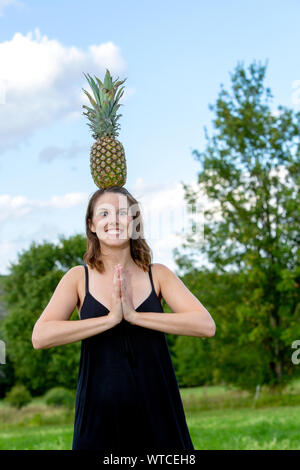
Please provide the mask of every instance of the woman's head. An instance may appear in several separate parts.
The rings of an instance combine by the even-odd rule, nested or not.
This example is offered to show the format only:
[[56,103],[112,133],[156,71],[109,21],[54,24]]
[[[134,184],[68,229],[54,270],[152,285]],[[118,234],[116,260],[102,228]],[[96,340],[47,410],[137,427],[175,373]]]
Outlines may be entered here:
[[[83,257],[85,263],[96,269],[101,273],[105,270],[101,254],[101,245],[106,244],[112,246],[128,244],[131,256],[135,263],[145,271],[148,271],[152,256],[151,250],[144,238],[144,231],[140,208],[137,200],[123,187],[114,186],[106,189],[100,189],[94,192],[89,200],[85,219],[86,225],[87,245],[87,249]],[[115,235],[110,229],[116,229],[120,230],[119,235]]]

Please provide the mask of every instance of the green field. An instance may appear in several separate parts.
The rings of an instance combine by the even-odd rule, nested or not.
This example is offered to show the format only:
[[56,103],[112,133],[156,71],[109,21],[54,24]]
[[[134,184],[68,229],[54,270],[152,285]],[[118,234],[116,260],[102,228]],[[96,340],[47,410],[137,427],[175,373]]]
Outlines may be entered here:
[[[237,450],[300,450],[299,430],[300,426],[300,381],[296,381],[280,394],[271,394],[263,388],[258,399],[254,404],[253,396],[248,393],[220,386],[188,388],[180,390],[184,405],[188,426],[195,449],[200,450],[230,449]],[[31,403],[19,410],[9,407],[1,399],[0,404],[0,450],[70,450],[72,445],[74,409],[68,411],[64,408],[47,406],[41,398],[35,398]]]

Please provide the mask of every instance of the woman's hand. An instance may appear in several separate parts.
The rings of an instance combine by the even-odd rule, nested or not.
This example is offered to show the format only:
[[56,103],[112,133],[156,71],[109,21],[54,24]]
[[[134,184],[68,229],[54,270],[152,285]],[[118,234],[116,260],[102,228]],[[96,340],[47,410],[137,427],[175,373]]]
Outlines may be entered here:
[[108,315],[113,319],[115,325],[121,322],[123,318],[123,312],[121,298],[121,286],[119,278],[119,273],[116,265],[113,280],[113,285],[112,296],[111,309]]
[[122,265],[118,265],[117,269],[118,269],[120,283],[121,299],[122,306],[123,312],[123,316],[128,322],[133,323],[137,315],[137,313],[134,308],[133,304],[132,297],[129,293],[127,286],[127,280]]

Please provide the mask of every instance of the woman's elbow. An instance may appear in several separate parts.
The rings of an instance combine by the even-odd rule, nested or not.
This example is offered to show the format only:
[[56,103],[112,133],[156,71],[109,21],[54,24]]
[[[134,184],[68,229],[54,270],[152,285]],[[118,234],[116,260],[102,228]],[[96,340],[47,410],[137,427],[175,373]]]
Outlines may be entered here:
[[31,337],[33,348],[36,350],[43,349],[43,347],[40,336],[38,332],[36,327],[34,327],[32,334],[32,339]]
[[212,337],[214,336],[216,331],[216,327],[215,323],[208,322],[208,324],[204,325],[203,324],[196,330],[198,331],[197,336],[204,337],[208,337],[206,338]]
[[216,325],[214,321],[215,320],[211,320],[209,328],[209,335],[207,336],[212,337],[215,335],[216,331]]
[[32,335],[32,343],[33,347],[35,350],[42,349],[39,343],[37,338],[36,337]]
[[216,330],[216,326],[214,321],[212,320],[210,320],[206,328],[206,332],[205,336],[208,337],[213,337],[215,334]]

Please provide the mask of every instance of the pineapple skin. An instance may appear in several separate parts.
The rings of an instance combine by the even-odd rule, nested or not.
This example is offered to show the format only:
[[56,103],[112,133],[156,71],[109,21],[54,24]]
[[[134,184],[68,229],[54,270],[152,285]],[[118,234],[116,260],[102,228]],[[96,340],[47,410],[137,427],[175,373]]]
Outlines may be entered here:
[[102,189],[114,186],[118,186],[120,187],[125,185],[127,176],[127,169],[125,153],[122,143],[112,136],[106,136],[102,138],[98,138],[92,146],[90,153],[90,170],[95,184],[98,188]]

